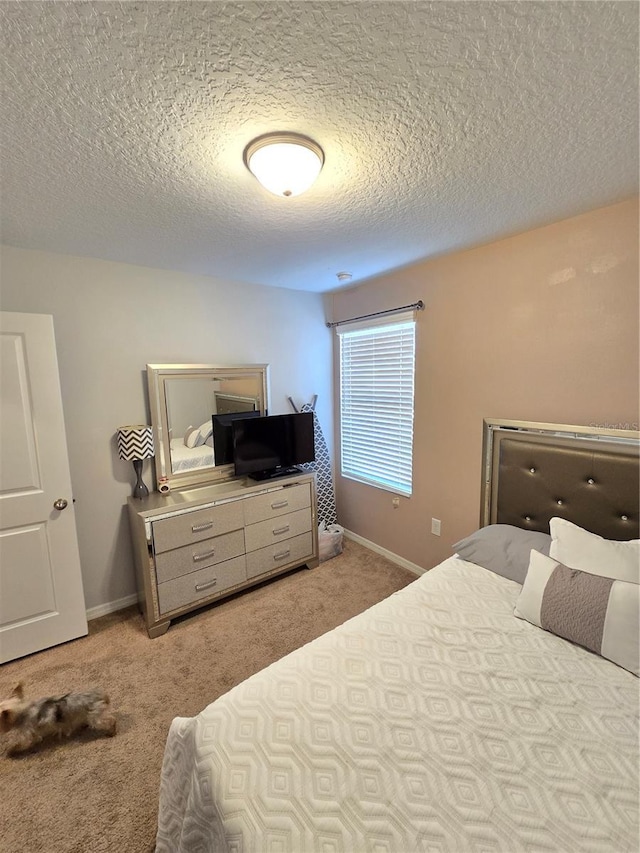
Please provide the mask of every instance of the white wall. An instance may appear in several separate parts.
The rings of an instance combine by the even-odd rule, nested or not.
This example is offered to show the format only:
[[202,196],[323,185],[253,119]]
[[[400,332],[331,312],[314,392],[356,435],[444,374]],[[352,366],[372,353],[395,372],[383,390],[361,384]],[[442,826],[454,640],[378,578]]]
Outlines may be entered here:
[[[227,282],[213,278],[2,246],[0,257],[0,310],[53,315],[56,338],[86,604],[89,610],[129,596],[136,590],[125,504],[134,480],[132,465],[117,458],[114,433],[119,424],[150,422],[145,364],[207,362],[221,364],[266,363],[270,364],[270,413],[291,412],[287,397],[291,396],[299,406],[318,394],[317,412],[327,439],[331,439],[332,407],[331,368],[331,336],[326,327],[322,296],[315,294]],[[149,486],[153,479],[149,461],[143,475]]]

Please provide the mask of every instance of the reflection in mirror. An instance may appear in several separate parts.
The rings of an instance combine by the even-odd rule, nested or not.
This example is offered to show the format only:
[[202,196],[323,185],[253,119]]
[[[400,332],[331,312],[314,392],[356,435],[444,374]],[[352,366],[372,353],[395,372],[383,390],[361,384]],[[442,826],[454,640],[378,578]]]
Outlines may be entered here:
[[233,468],[227,459],[216,459],[212,417],[216,416],[251,413],[263,414],[267,413],[267,365],[256,365],[225,367],[210,365],[147,365],[150,403],[156,443],[156,479],[165,478],[172,488],[233,478]]
[[215,458],[212,430],[212,416],[226,414],[260,410],[260,396],[256,392],[256,379],[252,377],[233,380],[227,380],[216,376],[204,379],[182,377],[165,380],[166,407],[170,429],[170,448],[171,470],[173,474],[193,468],[211,467],[219,463]]

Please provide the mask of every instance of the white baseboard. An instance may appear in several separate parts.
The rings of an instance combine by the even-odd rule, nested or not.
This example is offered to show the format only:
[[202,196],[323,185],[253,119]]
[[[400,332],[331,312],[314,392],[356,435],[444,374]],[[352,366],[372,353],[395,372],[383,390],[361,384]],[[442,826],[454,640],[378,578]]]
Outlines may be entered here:
[[117,600],[113,601],[87,609],[86,614],[88,622],[89,621],[136,604],[138,600],[138,596],[134,593]]
[[344,530],[344,536],[383,556],[391,562],[404,568],[417,575],[423,575],[427,570],[364,538],[346,529]]

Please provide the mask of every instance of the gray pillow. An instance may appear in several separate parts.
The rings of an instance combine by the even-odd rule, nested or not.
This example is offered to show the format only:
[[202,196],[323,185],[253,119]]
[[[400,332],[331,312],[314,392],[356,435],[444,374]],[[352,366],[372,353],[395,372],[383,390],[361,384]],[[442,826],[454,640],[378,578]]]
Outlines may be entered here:
[[551,543],[551,535],[540,532],[530,531],[504,524],[492,524],[480,529],[453,545],[453,549],[463,559],[481,566],[493,572],[523,585],[527,573],[532,549],[548,556]]

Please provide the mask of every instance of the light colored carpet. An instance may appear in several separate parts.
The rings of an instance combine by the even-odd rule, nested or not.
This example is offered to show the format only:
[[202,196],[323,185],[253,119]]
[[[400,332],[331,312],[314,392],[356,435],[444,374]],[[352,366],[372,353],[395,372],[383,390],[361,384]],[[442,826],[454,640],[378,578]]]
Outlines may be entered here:
[[136,607],[91,621],[88,636],[0,667],[0,697],[6,697],[18,681],[24,680],[27,695],[36,697],[101,685],[109,693],[118,718],[118,734],[113,738],[97,737],[88,732],[17,758],[6,757],[6,735],[0,748],[0,850],[15,853],[147,853],[154,848],[161,763],[168,729],[173,716],[192,716],[242,680],[415,580],[416,576],[347,539],[343,553],[313,570],[301,569],[174,622],[166,635],[150,641]]

